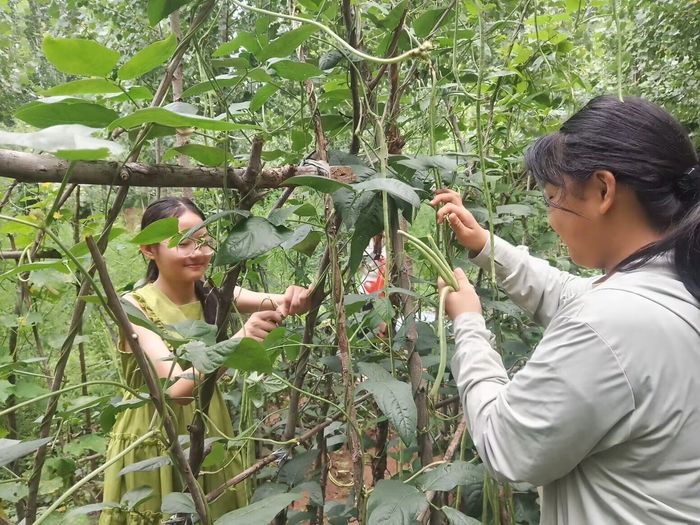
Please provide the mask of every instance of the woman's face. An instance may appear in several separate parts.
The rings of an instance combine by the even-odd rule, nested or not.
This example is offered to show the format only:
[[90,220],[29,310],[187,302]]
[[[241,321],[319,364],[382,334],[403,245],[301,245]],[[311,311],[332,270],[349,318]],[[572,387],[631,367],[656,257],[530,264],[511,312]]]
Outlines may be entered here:
[[558,187],[548,184],[544,185],[544,194],[548,207],[548,217],[550,225],[568,248],[571,259],[578,265],[590,268],[603,268],[603,258],[601,242],[602,237],[595,200],[592,192],[596,190],[587,184],[574,187],[572,181],[565,176],[566,183],[565,187]]
[[[141,250],[147,258],[154,260],[158,267],[160,276],[174,282],[193,283],[203,278],[213,255],[210,239],[206,228],[202,228],[194,234],[192,238],[184,240],[179,246],[170,248],[168,245],[169,241],[164,241],[155,245],[141,246]],[[195,226],[201,224],[202,220],[195,212],[188,210],[178,218],[179,232],[184,232]]]

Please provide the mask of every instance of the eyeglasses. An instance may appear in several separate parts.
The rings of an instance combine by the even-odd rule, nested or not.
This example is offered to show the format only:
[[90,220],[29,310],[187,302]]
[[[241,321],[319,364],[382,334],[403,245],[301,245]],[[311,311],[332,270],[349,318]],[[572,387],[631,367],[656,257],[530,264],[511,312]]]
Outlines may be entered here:
[[176,247],[178,255],[182,257],[187,257],[193,255],[196,250],[199,250],[202,255],[208,256],[213,254],[216,250],[215,240],[211,237],[206,235],[198,238],[191,238],[183,239]]

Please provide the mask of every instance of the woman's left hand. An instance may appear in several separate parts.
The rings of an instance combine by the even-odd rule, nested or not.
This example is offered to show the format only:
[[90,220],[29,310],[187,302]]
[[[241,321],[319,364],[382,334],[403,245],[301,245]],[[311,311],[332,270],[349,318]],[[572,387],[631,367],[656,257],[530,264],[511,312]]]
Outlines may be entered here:
[[[449,317],[453,320],[460,315],[468,312],[482,314],[480,300],[474,288],[461,268],[457,268],[453,272],[456,279],[460,287],[459,291],[450,292],[447,296],[445,302],[445,310]],[[438,290],[441,292],[446,286],[445,282],[440,278],[438,280]]]
[[277,309],[283,316],[307,313],[311,306],[311,290],[295,285],[293,285],[288,287],[282,297],[282,300]]

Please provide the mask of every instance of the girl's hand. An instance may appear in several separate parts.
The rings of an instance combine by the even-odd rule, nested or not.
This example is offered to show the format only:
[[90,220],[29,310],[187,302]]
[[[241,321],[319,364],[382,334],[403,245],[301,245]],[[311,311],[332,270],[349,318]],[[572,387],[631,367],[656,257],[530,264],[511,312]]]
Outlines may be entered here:
[[311,306],[311,290],[296,285],[292,285],[287,288],[277,309],[283,316],[307,313]]
[[284,317],[279,311],[273,310],[254,312],[248,319],[243,327],[234,337],[250,337],[261,343],[269,333],[280,325]]
[[[447,295],[445,301],[445,311],[452,320],[456,319],[460,314],[468,312],[482,314],[480,300],[474,288],[461,268],[457,268],[453,272],[460,288],[458,292],[452,292]],[[446,285],[440,277],[438,280],[438,290],[441,291]]]
[[470,251],[471,255],[476,255],[482,251],[487,241],[489,235],[488,231],[480,226],[472,214],[464,207],[460,194],[453,190],[445,189],[438,189],[430,204],[435,207],[441,204],[443,205],[437,212],[437,221],[441,225],[446,217],[459,243]]

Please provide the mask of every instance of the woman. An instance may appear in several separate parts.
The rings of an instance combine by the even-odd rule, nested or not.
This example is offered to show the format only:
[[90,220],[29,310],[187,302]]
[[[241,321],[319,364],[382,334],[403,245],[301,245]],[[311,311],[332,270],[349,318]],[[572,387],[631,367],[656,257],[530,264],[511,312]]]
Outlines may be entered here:
[[[204,227],[172,249],[168,247],[168,241],[139,247],[149,261],[145,285],[124,297],[161,328],[188,320],[204,320],[213,324],[216,318],[217,295],[204,287],[202,281],[213,254],[212,241]],[[167,493],[184,489],[183,482],[170,465],[154,470],[131,472],[120,477],[119,473],[126,465],[168,454],[162,443],[155,439],[143,444],[109,467],[105,472],[104,501],[118,504],[127,492],[145,485],[153,490],[151,497],[136,507],[133,513],[116,508],[103,510],[100,524],[158,524],[165,518],[160,513],[162,499]],[[189,435],[188,424],[192,421],[195,410],[193,394],[196,385],[193,368],[183,369],[171,360],[172,350],[161,337],[146,328],[134,326],[134,330],[159,377],[175,380],[166,390],[180,435]],[[310,299],[307,289],[291,285],[283,295],[259,293],[240,288],[235,290],[235,306],[238,311],[252,314],[235,337],[250,337],[259,341],[280,324],[286,315],[302,313],[308,310]],[[151,427],[155,410],[151,403],[121,413],[114,426],[107,452],[107,461],[124,450]],[[190,199],[170,197],[153,202],[145,211],[141,223],[142,229],[158,219],[177,217],[180,231],[185,231],[202,223],[206,217]],[[207,437],[233,437],[233,426],[218,387],[209,407]],[[240,457],[226,457],[205,469],[212,473],[199,476],[205,493],[215,489],[242,470]],[[245,490],[240,487],[228,491],[210,505],[212,519],[247,504]],[[131,388],[140,388],[144,383],[141,373],[127,345],[121,340],[119,348],[124,376]]]
[[479,226],[455,192],[441,190],[434,199],[439,223],[447,219],[460,243],[470,251],[476,263],[487,271],[494,256],[497,278],[511,299],[545,327],[544,336],[525,367],[509,380],[499,355],[491,346],[478,297],[461,269],[454,270],[461,289],[447,296],[447,312],[455,323],[456,352],[451,363],[474,442],[485,465],[500,480],[524,481],[543,486],[541,523],[700,523],[700,193],[700,169],[696,152],[681,125],[661,108],[639,98],[596,97],[553,134],[539,139],[526,153],[525,166],[543,189],[549,206],[549,221],[578,265],[604,270],[604,278],[580,278],[561,271],[496,237],[492,246],[488,232]]

